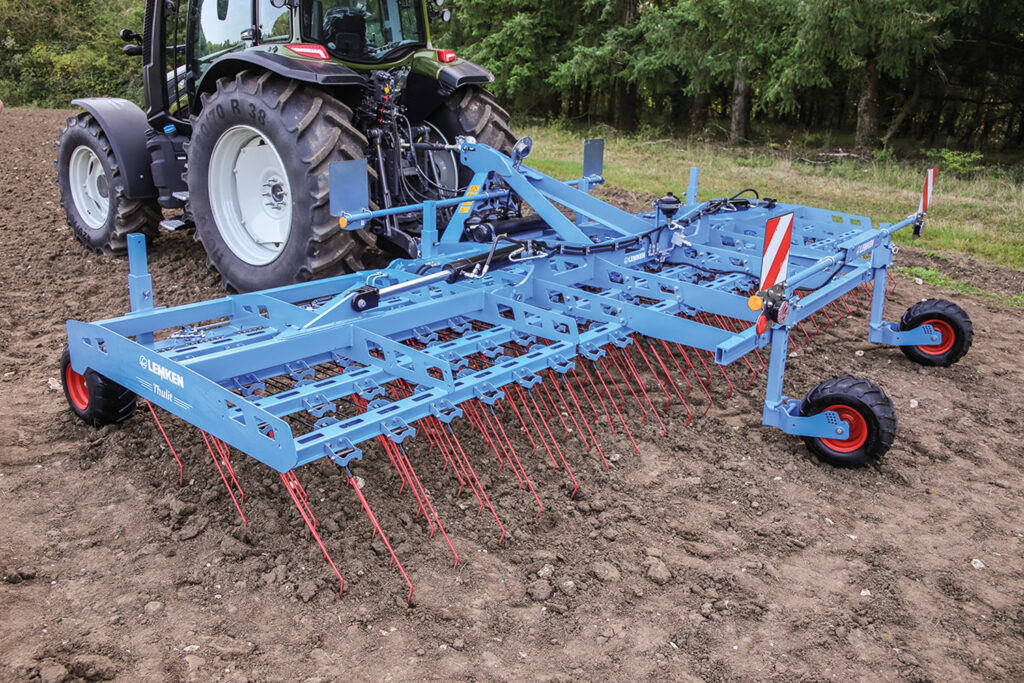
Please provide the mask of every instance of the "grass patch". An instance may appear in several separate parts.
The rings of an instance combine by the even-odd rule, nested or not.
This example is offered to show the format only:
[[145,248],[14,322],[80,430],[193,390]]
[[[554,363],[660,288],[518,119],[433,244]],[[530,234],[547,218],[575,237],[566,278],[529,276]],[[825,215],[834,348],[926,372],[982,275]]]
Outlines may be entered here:
[[922,267],[897,267],[897,272],[911,278],[920,278],[923,283],[958,294],[971,296],[1000,305],[1017,308],[1024,308],[1024,295],[1010,295],[991,292],[965,282],[950,277],[932,268]]
[[[518,131],[532,137],[536,143],[528,164],[559,178],[578,177],[582,171],[582,142],[585,137],[606,137],[605,173],[608,184],[645,196],[660,196],[665,192],[685,193],[690,165],[701,167],[700,200],[731,195],[743,188],[755,187],[762,196],[871,217],[875,221],[897,222],[917,209],[927,161],[904,163],[882,154],[870,161],[844,157],[833,163],[811,163],[812,150],[774,144],[736,148],[696,139],[671,139],[647,140],[620,135],[608,128],[581,132],[554,125],[528,124]],[[1004,173],[982,171],[963,175],[939,172],[926,232],[917,245],[938,253],[947,250],[964,253],[994,264],[1024,270],[1024,187]],[[910,243],[910,229],[897,233],[896,242]]]

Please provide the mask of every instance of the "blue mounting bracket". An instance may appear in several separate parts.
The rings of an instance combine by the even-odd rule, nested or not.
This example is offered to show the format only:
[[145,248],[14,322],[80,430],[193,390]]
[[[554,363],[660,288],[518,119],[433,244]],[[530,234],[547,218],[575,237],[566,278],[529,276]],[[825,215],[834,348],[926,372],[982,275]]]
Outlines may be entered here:
[[786,433],[794,435],[827,438],[844,438],[849,432],[849,424],[840,418],[839,414],[833,411],[827,411],[810,416],[802,416],[798,413],[803,402],[783,396],[782,400],[771,405],[765,404],[763,412],[763,424],[775,427]]
[[924,346],[941,344],[941,333],[930,324],[926,324],[910,330],[900,330],[896,323],[888,322],[876,323],[871,324],[869,328],[869,342],[897,346]]

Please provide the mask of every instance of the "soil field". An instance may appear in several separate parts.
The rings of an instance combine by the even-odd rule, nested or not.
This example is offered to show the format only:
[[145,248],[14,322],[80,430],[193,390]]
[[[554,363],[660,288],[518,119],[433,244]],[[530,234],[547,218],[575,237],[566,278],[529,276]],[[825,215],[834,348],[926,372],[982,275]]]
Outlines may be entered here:
[[[249,524],[243,526],[198,433],[171,416],[163,421],[184,463],[184,486],[178,486],[178,468],[144,405],[124,426],[95,430],[74,419],[55,383],[66,318],[95,320],[127,311],[127,260],[87,254],[65,225],[54,181],[55,133],[66,112],[8,109],[0,121],[0,375],[0,681],[75,679],[244,681],[477,679],[612,680],[878,680],[1024,679],[1024,403],[1020,312],[960,297],[975,323],[975,347],[959,365],[939,370],[912,365],[899,350],[867,344],[863,312],[792,348],[786,392],[798,397],[834,374],[858,374],[883,386],[898,408],[899,428],[895,446],[877,467],[844,471],[815,462],[799,439],[759,426],[763,374],[746,390],[750,372],[743,363],[728,370],[736,389],[728,401],[722,375],[713,375],[714,407],[689,425],[678,401],[662,413],[668,434],[633,406],[628,413],[639,454],[622,432],[597,426],[610,471],[573,436],[560,440],[581,487],[573,500],[563,467],[553,472],[545,452],[519,451],[545,508],[538,517],[534,497],[466,430],[464,443],[508,533],[500,547],[498,526],[457,483],[422,437],[409,453],[461,560],[457,568],[440,534],[432,538],[412,496],[376,445],[353,470],[417,589],[412,606],[406,604],[407,589],[338,469],[322,462],[299,470],[321,532],[347,582],[344,596],[275,473],[241,454],[234,458]],[[223,294],[198,245],[189,234],[162,234],[149,250],[158,304],[181,304]],[[956,276],[1004,291],[1021,292],[1022,274],[958,260]],[[889,320],[916,301],[942,293],[902,278],[889,300]],[[944,269],[945,263],[911,250],[906,262]],[[698,415],[708,406],[697,389],[689,403]]]

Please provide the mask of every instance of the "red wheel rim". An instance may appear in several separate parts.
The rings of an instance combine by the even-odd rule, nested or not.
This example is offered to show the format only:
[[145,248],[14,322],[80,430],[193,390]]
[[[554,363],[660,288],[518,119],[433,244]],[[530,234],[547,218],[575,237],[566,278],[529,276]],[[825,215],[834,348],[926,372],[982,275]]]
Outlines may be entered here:
[[821,438],[821,443],[831,450],[841,453],[851,453],[862,447],[868,439],[868,426],[866,420],[860,412],[850,406],[839,404],[827,407],[823,412],[832,411],[836,412],[842,420],[848,423],[850,427],[849,439],[842,440]]
[[918,345],[920,351],[928,355],[936,356],[944,354],[951,350],[955,342],[955,333],[953,327],[948,322],[937,319],[932,319],[924,322],[923,324],[930,324],[941,336],[939,343],[932,345]]
[[73,370],[69,363],[65,373],[65,381],[69,398],[75,407],[83,411],[88,408],[89,400],[89,393],[86,378]]

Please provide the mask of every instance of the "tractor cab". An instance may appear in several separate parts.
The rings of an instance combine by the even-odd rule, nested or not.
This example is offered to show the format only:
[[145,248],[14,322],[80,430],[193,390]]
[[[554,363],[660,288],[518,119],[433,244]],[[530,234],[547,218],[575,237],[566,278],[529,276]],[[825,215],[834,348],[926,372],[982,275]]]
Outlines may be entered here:
[[409,50],[426,46],[428,39],[427,26],[422,4],[411,0],[300,0],[300,19],[302,39],[324,46],[329,54],[341,60],[364,63],[379,63],[394,60]]

